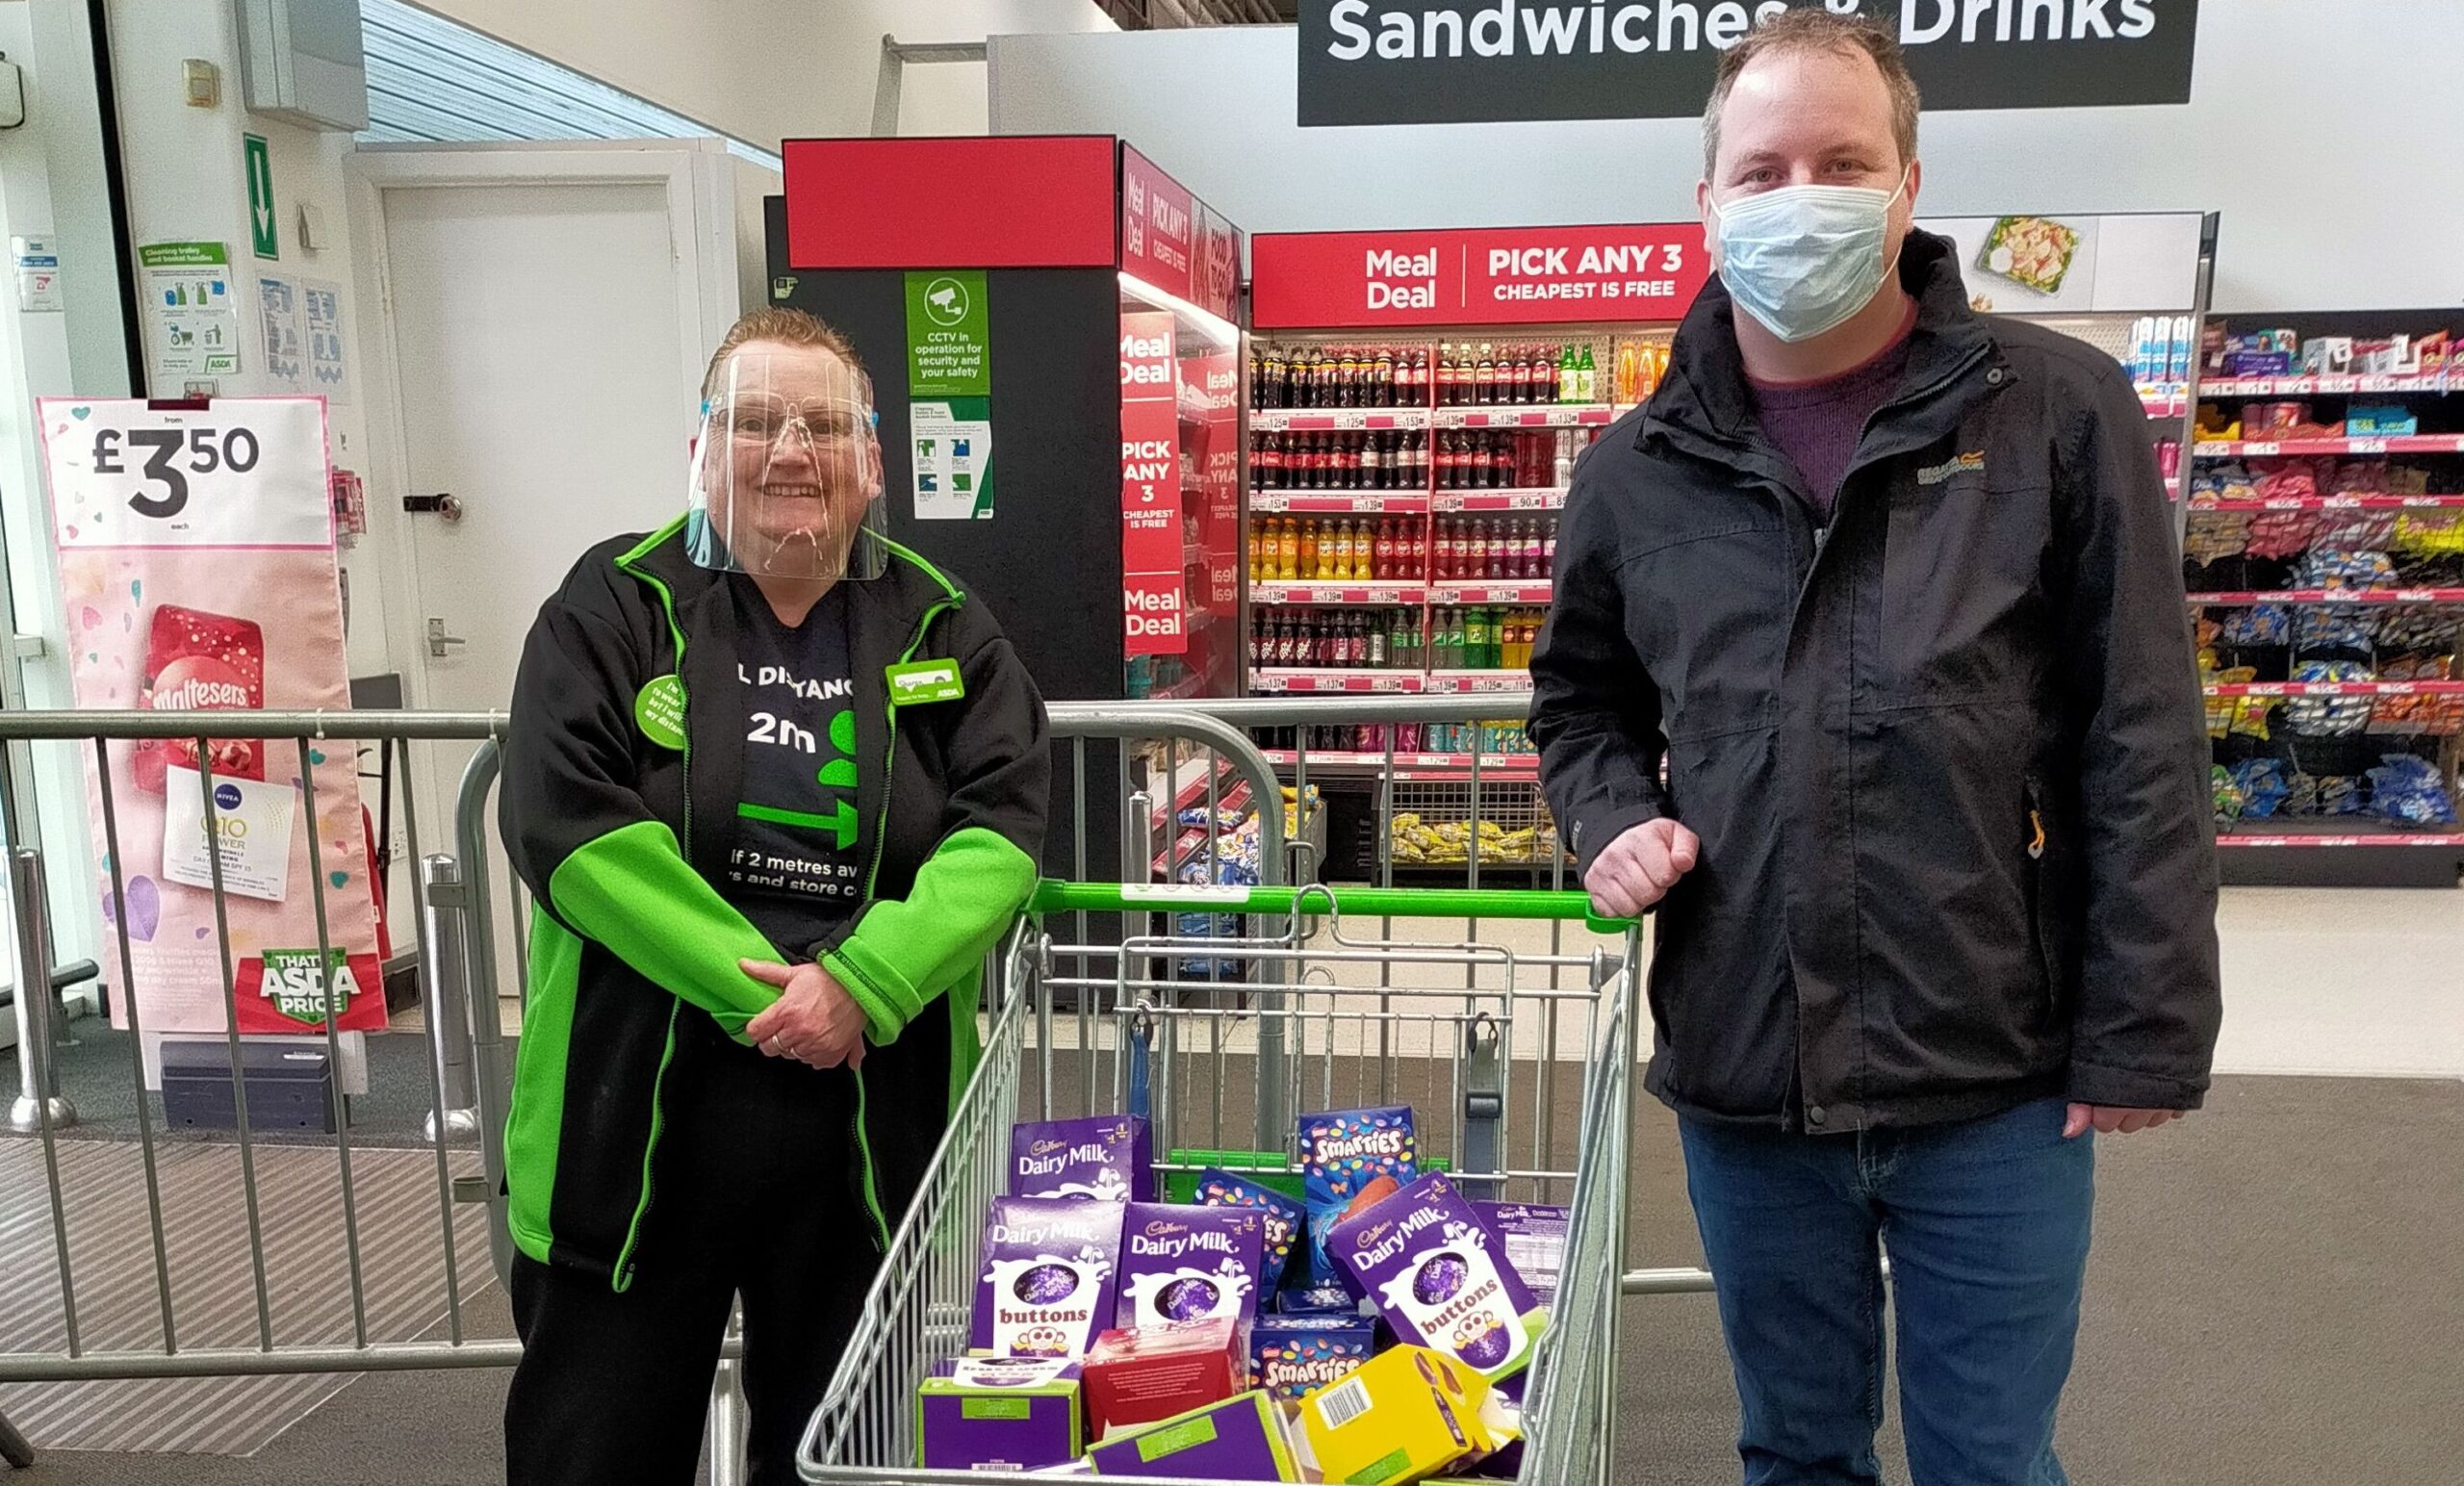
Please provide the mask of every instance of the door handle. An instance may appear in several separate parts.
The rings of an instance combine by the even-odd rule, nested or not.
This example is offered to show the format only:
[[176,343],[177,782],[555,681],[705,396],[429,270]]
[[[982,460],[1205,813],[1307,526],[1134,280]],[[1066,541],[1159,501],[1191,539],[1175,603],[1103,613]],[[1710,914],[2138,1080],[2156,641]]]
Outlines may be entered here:
[[447,657],[450,648],[464,646],[469,643],[465,638],[452,635],[447,631],[445,618],[432,616],[426,619],[426,642],[429,654],[437,658]]
[[464,513],[464,506],[458,498],[449,493],[424,496],[405,496],[402,500],[403,511],[412,514],[434,514],[449,524],[459,523]]

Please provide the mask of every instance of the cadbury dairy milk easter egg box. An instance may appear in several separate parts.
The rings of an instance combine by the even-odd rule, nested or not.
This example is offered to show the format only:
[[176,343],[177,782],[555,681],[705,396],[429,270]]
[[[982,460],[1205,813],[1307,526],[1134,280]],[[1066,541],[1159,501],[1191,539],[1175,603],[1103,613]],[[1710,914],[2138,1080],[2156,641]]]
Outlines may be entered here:
[[1145,1119],[1124,1115],[1108,1115],[1091,1118],[1018,1123],[1013,1129],[1009,1188],[1012,1196],[1071,1198],[1112,1201],[1145,1201],[1154,1198],[1149,1129]]
[[1132,1203],[1125,1208],[1115,1326],[1126,1328],[1222,1319],[1247,1323],[1256,1319],[1263,1265],[1264,1218],[1260,1212],[1245,1208]]
[[1445,1173],[1433,1173],[1335,1224],[1328,1234],[1328,1254],[1354,1291],[1376,1305],[1401,1341],[1432,1347],[1496,1382],[1525,1369],[1546,1318],[1488,1225]]
[[988,1211],[984,1236],[970,1344],[976,1349],[1003,1356],[1079,1357],[1114,1317],[1124,1204],[1074,1198],[996,1198]]

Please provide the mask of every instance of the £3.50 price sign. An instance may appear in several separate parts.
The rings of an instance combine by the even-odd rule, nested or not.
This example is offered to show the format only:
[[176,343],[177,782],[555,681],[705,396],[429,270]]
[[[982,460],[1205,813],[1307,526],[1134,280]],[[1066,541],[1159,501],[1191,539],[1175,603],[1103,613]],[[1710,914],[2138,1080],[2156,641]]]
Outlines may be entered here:
[[322,400],[312,397],[220,398],[198,405],[154,406],[141,399],[42,399],[40,413],[58,541],[63,548],[192,548],[270,549],[329,546],[332,538]]

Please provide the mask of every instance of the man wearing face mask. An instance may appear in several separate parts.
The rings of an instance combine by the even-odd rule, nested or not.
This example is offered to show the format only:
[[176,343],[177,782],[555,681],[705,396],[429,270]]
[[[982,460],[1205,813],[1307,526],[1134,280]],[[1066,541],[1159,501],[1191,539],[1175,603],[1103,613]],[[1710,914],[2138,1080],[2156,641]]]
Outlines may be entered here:
[[2220,1013],[2208,761],[2169,504],[2136,392],[2110,355],[2040,327],[1972,313],[1949,242],[1913,230],[1917,93],[1888,32],[1823,11],[1790,10],[1724,55],[1707,110],[1702,213],[1718,271],[1677,333],[1670,372],[1650,403],[1608,431],[1578,469],[1563,524],[1556,600],[1533,658],[1535,737],[1550,801],[1601,910],[1658,913],[1649,988],[1656,1037],[1647,1085],[1678,1112],[1692,1197],[1742,1401],[1740,1451],[1748,1483],[1876,1483],[1884,1361],[1882,1250],[1888,1250],[1907,1450],[1916,1483],[2062,1483],[2052,1426],[2071,1357],[2091,1227],[2094,1137],[2157,1127],[2202,1102]]

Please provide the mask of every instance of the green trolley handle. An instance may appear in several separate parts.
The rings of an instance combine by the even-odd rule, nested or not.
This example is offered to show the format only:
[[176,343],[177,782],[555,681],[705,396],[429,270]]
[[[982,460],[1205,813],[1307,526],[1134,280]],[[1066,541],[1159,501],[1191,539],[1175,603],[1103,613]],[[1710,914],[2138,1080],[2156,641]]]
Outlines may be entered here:
[[1082,883],[1048,879],[1041,881],[1028,907],[1035,913],[1152,911],[1198,911],[1276,914],[1331,912],[1348,917],[1443,917],[1476,919],[1582,920],[1593,932],[1614,935],[1629,933],[1636,924],[1634,919],[1605,918],[1594,913],[1584,892],[1520,889],[1440,889],[1309,884],[1301,887]]

